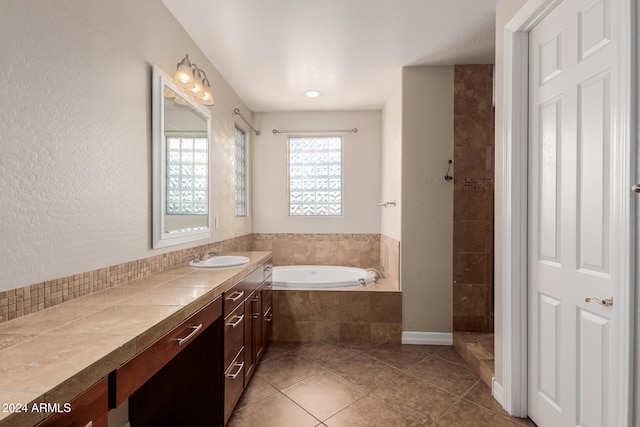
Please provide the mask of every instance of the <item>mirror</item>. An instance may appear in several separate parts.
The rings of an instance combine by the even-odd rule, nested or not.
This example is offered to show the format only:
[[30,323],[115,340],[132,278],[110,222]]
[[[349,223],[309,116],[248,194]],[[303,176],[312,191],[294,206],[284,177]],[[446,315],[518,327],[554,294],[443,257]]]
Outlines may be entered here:
[[209,109],[197,103],[184,93],[183,89],[174,84],[172,78],[154,65],[153,72],[152,102],[153,172],[153,249],[209,238],[211,234],[209,208],[209,165],[210,113]]

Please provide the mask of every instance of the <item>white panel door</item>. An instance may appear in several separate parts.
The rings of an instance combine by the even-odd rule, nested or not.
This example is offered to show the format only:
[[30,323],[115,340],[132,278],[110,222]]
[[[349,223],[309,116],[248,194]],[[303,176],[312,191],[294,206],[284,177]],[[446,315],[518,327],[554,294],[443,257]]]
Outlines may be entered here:
[[611,0],[564,0],[529,33],[529,228],[528,232],[529,328],[529,415],[540,427],[589,426],[611,426],[609,390],[613,376],[611,338],[614,306],[604,306],[594,301],[586,302],[586,298],[608,299],[614,294],[611,276],[612,245],[610,232],[612,219],[610,198],[612,181],[611,86],[613,48],[611,38]]

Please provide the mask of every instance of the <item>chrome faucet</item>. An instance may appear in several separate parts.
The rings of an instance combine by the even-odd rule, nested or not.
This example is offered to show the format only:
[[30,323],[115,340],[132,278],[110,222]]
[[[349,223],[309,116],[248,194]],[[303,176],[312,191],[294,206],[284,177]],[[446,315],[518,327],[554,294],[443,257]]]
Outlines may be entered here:
[[202,262],[203,261],[209,258],[213,255],[217,255],[219,252],[219,250],[215,249],[209,249],[205,251],[201,258]]
[[366,271],[374,274],[374,282],[377,283],[379,279],[386,277],[380,272],[380,271],[374,268],[367,268]]

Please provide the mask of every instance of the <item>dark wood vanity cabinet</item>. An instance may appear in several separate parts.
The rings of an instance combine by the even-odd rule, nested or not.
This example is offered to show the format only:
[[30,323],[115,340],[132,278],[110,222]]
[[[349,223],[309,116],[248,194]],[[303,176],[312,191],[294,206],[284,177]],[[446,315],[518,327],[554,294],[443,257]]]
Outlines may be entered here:
[[115,407],[128,398],[130,423],[132,427],[143,426],[174,426],[178,425],[211,426],[217,427],[223,424],[222,404],[223,400],[223,350],[221,345],[223,336],[222,299],[217,298],[132,359],[121,366],[110,375],[110,406]]
[[240,282],[224,294],[225,313],[224,342],[225,352],[224,371],[225,375],[224,406],[224,420],[226,424],[243,392],[248,384],[270,338],[270,321],[265,320],[265,316],[271,316],[271,277],[272,263],[268,262],[251,273]]
[[38,427],[84,427],[88,426],[97,427],[108,427],[108,383],[107,376],[93,386],[71,401],[69,407],[63,407],[59,408],[61,412],[50,416],[36,426]]

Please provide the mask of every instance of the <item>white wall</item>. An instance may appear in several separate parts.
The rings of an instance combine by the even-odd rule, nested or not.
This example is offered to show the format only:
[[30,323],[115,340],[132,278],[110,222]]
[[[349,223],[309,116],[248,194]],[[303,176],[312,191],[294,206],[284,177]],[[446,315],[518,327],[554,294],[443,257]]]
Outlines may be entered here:
[[448,160],[453,158],[453,140],[454,66],[435,67],[408,67],[403,69],[402,92],[402,202],[401,206],[402,223],[401,240],[401,286],[403,293],[403,331],[428,332],[452,332],[452,270],[453,236],[453,185],[443,179]]
[[381,201],[397,201],[396,207],[389,207],[381,210],[381,233],[400,242],[401,237],[402,177],[402,79],[399,78],[384,106],[382,113],[382,176]]
[[[381,111],[336,111],[330,112],[307,112],[255,113],[253,126],[261,130],[261,135],[253,137],[253,225],[254,233],[380,233],[380,206],[381,164]],[[343,215],[339,217],[288,217],[287,134],[272,134],[272,129],[301,130],[325,130],[358,128],[358,133],[342,133],[343,143]]]
[[0,145],[0,235],[0,291],[156,255],[195,244],[151,251],[151,65],[156,62],[166,73],[173,73],[177,62],[187,53],[206,73],[212,85],[217,104],[212,108],[212,214],[220,217],[220,228],[214,231],[212,242],[251,233],[250,218],[236,219],[234,215],[233,182],[234,150],[232,109],[236,107],[249,111],[159,0],[114,1],[36,0],[1,0],[0,5]]

